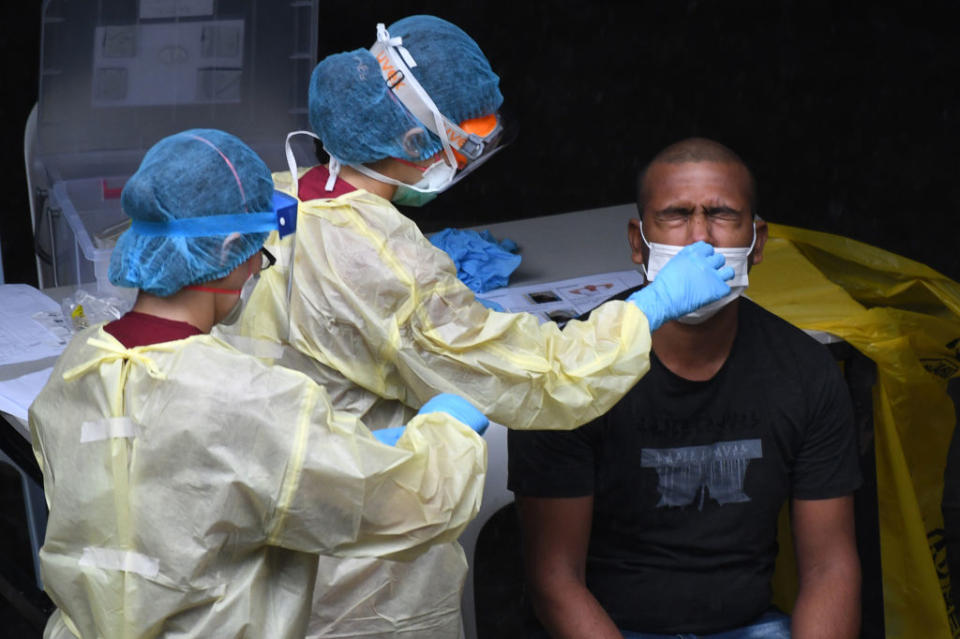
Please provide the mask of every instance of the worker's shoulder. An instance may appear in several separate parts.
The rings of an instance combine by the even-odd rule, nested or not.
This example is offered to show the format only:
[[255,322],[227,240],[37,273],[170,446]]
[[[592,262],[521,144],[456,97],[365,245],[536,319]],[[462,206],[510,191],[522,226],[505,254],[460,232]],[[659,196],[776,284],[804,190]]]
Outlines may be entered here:
[[271,340],[248,338],[218,332],[214,334],[198,335],[182,341],[177,363],[179,367],[190,370],[196,369],[208,371],[209,375],[219,377],[235,386],[247,384],[283,392],[299,387],[306,389],[319,385],[303,372],[275,363],[282,354],[284,346]]

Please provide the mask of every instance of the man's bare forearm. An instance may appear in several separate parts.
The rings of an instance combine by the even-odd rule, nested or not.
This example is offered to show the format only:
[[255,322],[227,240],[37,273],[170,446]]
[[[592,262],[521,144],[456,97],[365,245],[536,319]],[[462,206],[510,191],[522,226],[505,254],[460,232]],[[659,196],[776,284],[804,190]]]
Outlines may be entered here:
[[854,530],[853,497],[849,495],[843,497],[819,500],[793,500],[793,525],[799,584],[798,594],[792,618],[792,635],[794,639],[852,639],[858,636],[860,625],[860,567],[856,547]]
[[859,564],[854,555],[853,561],[848,560],[832,566],[812,571],[807,577],[802,578],[792,618],[792,639],[854,639],[858,636],[860,627],[860,575]]
[[573,578],[554,579],[548,586],[534,588],[533,599],[534,608],[538,618],[554,639],[622,639],[622,635],[608,615],[589,591],[581,582]]

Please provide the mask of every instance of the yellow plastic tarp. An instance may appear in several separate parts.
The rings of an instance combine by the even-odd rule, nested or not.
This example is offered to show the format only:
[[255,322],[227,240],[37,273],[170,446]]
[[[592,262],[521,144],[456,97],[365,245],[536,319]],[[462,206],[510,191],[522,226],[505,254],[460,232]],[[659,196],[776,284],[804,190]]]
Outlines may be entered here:
[[949,601],[949,580],[943,554],[941,501],[946,454],[955,425],[954,405],[947,394],[947,381],[960,372],[960,284],[919,263],[853,240],[818,232],[772,224],[763,262],[752,270],[748,297],[799,327],[837,335],[875,362],[877,369],[873,403],[885,629],[887,637],[902,639],[960,637],[957,612]]

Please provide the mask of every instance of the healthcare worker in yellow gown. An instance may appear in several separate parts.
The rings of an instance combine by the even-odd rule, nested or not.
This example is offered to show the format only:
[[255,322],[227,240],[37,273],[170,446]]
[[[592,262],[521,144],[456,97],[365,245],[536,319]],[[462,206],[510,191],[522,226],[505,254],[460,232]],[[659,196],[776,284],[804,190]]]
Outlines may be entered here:
[[122,192],[122,205],[133,221],[113,252],[109,276],[115,284],[141,289],[134,310],[115,322],[89,328],[75,335],[30,411],[29,422],[51,512],[40,558],[44,586],[57,607],[43,636],[94,639],[165,637],[302,638],[306,632],[319,553],[348,557],[418,553],[433,543],[453,541],[478,510],[485,469],[485,449],[479,434],[487,420],[461,397],[434,396],[408,424],[371,432],[355,416],[334,409],[325,390],[300,372],[270,366],[208,334],[214,324],[235,317],[242,292],[274,257],[260,251],[268,230],[292,228],[295,201],[274,197],[270,172],[254,152],[235,137],[220,131],[197,129],[164,138],[151,149]]
[[[283,241],[272,235],[267,244],[288,258],[264,276],[237,328],[248,341],[282,345],[280,361],[324,383],[336,407],[376,423],[401,424],[436,391],[454,392],[468,398],[495,420],[511,428],[571,429],[606,412],[647,370],[651,328],[726,294],[730,272],[708,244],[699,243],[674,259],[670,277],[654,282],[630,301],[607,303],[586,322],[570,322],[562,332],[552,323],[540,325],[533,315],[493,312],[475,301],[473,293],[457,279],[455,267],[394,205],[419,205],[450,186],[491,156],[503,140],[498,79],[477,44],[458,27],[432,16],[412,16],[378,29],[374,47],[328,56],[316,66],[310,81],[309,114],[313,132],[330,156],[329,164],[274,175],[276,187],[300,199],[298,234]],[[459,602],[467,564],[458,544],[437,547],[413,561],[387,562],[321,557],[310,637],[456,637],[459,633]]]

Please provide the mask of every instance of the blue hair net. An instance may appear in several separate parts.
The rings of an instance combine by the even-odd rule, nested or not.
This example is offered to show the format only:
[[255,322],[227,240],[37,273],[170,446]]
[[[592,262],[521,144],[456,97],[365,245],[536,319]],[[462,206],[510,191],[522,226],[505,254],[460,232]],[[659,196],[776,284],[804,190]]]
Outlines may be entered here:
[[[124,186],[120,201],[125,213],[136,222],[165,223],[181,219],[263,212],[272,210],[273,183],[270,171],[255,152],[233,135],[215,129],[194,129],[172,135],[157,142],[145,155],[139,168]],[[259,250],[267,236],[266,232],[242,232],[212,236],[192,237],[180,235],[169,236],[143,233],[132,227],[120,237],[112,253],[109,271],[110,281],[116,286],[133,287],[164,298],[186,286],[224,277]]]
[[[309,90],[309,116],[312,128],[321,139],[327,151],[340,160],[349,163],[366,163],[389,157],[398,157],[416,160],[428,158],[442,150],[441,141],[403,107],[386,85],[375,57],[365,48],[332,55],[319,62],[312,73]],[[412,72],[442,113],[456,123],[496,112],[503,102],[499,81],[479,47],[465,32],[449,22],[432,16],[419,15],[403,18],[388,27],[391,37],[401,37],[403,45],[417,62]]]

